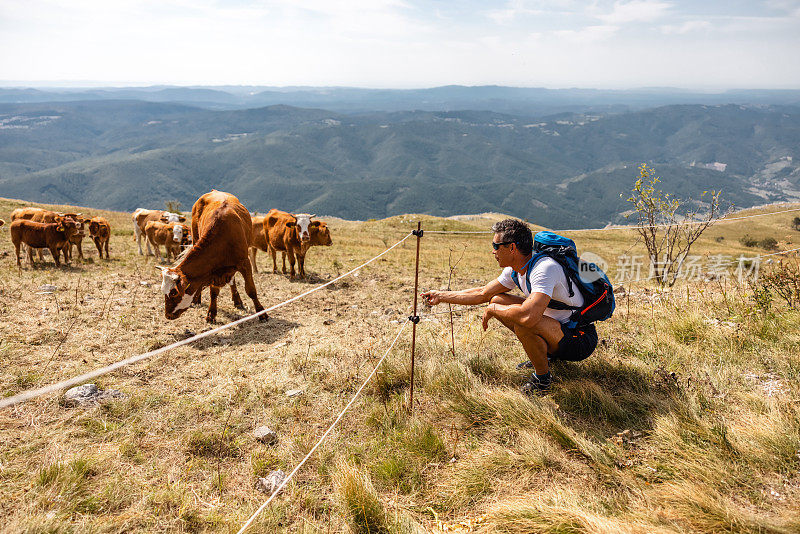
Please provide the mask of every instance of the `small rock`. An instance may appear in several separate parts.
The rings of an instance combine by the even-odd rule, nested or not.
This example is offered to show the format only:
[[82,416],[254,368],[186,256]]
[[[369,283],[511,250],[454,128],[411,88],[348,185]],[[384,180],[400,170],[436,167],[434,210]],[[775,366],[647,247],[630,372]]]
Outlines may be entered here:
[[295,389],[287,391],[285,393],[287,397],[293,397],[298,396],[303,394],[303,390],[299,389]]
[[384,310],[384,314],[387,315],[395,315],[400,312],[392,308],[388,308]]
[[281,470],[276,470],[269,474],[267,477],[258,479],[255,485],[256,489],[265,493],[271,494],[282,484],[286,477],[285,473]]
[[149,287],[151,285],[149,281],[141,281],[138,283],[142,286]]
[[115,389],[99,390],[95,384],[91,383],[72,388],[65,393],[63,397],[63,401],[64,405],[69,407],[86,406],[126,397],[126,395],[120,391]]
[[329,325],[333,323],[335,321],[332,319],[327,319],[323,321],[323,325]]
[[94,403],[99,395],[99,391],[96,385],[92,383],[71,388],[64,394],[63,399],[65,406],[81,406]]
[[49,284],[45,284],[39,287],[39,293],[42,294],[50,294],[56,291],[57,290],[57,286]]
[[253,435],[256,439],[258,441],[268,445],[275,445],[278,440],[278,436],[276,432],[267,426],[262,426],[257,428],[253,431]]

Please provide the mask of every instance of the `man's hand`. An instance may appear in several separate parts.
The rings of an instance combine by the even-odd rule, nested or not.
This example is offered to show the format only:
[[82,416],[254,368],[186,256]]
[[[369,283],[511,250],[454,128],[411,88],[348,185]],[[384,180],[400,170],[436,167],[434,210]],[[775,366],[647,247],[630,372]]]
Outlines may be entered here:
[[494,304],[490,304],[486,309],[483,316],[482,323],[483,330],[486,331],[488,327],[489,320],[494,316]]
[[439,291],[434,290],[430,290],[421,294],[424,303],[432,306],[441,303],[441,297]]

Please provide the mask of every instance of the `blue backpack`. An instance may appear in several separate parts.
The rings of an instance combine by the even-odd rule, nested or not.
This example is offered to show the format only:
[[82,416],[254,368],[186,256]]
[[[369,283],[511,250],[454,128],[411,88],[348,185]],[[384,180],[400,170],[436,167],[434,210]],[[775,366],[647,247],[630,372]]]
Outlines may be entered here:
[[[548,231],[540,231],[534,235],[533,254],[526,266],[526,279],[528,294],[532,286],[529,279],[531,271],[537,262],[544,257],[553,258],[563,269],[567,280],[570,297],[574,296],[573,286],[577,286],[584,299],[584,306],[576,307],[551,299],[548,308],[559,310],[572,310],[570,321],[565,325],[569,328],[574,328],[610,318],[615,308],[615,301],[612,286],[606,274],[595,264],[579,260],[575,244],[572,240]],[[512,279],[521,290],[518,273],[512,269]]]

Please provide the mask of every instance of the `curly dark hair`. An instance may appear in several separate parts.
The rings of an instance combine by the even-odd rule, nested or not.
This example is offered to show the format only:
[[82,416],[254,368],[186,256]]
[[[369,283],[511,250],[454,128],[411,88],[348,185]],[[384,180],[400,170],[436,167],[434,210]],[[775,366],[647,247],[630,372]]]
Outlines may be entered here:
[[491,229],[495,233],[499,234],[502,241],[515,243],[522,254],[526,255],[532,253],[533,243],[533,237],[530,229],[525,222],[517,219],[510,218],[498,222],[493,225]]

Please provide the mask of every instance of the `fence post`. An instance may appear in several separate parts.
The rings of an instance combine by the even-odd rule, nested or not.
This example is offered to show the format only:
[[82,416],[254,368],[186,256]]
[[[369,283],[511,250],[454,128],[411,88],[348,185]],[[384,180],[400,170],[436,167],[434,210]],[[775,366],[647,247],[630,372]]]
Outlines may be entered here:
[[408,411],[413,414],[413,400],[414,388],[415,366],[415,352],[416,326],[420,319],[417,313],[418,291],[419,260],[420,242],[423,232],[421,228],[421,221],[418,221],[418,225],[417,230],[411,233],[417,237],[416,244],[415,277],[414,286],[414,293],[413,310],[412,314],[409,318],[412,322],[411,366],[410,391]]

